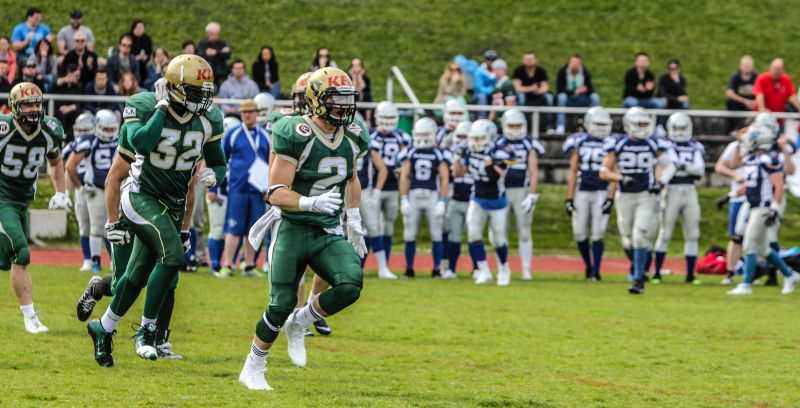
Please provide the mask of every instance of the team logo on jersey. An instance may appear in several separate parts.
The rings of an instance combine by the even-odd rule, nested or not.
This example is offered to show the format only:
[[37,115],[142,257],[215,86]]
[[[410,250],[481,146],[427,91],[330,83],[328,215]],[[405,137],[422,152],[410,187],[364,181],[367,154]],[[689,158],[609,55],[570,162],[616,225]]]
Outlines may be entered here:
[[0,135],[4,135],[8,133],[10,129],[8,122],[0,122]]
[[50,120],[48,121],[46,121],[46,123],[47,127],[51,129],[51,131],[54,131],[54,133],[57,129],[57,125],[54,121]]
[[304,137],[311,136],[312,132],[311,128],[308,124],[304,123],[298,123],[295,128],[296,133]]
[[127,106],[124,108],[123,115],[123,119],[134,118],[136,117],[136,108],[131,106]]
[[355,134],[360,134],[362,130],[362,128],[356,123],[352,123],[347,126],[347,129],[351,132]]

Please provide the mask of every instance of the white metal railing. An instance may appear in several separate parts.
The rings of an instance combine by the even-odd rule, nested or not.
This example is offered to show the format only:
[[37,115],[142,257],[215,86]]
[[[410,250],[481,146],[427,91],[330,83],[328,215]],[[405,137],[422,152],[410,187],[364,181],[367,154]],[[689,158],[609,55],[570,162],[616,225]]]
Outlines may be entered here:
[[415,93],[409,84],[401,70],[396,66],[392,66],[390,70],[390,74],[387,79],[387,101],[393,101],[393,84],[395,79],[398,81],[406,96],[411,102],[412,105],[415,112],[415,120],[416,118],[416,114],[422,114],[421,104]]

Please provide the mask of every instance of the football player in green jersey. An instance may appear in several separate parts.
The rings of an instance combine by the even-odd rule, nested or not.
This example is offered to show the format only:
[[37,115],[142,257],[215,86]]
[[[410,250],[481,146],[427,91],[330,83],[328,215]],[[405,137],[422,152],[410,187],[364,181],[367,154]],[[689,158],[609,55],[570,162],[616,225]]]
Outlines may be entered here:
[[51,199],[49,205],[50,209],[67,209],[71,204],[65,192],[65,172],[60,153],[64,132],[61,123],[55,118],[43,115],[43,103],[42,92],[38,86],[29,82],[21,82],[10,90],[9,100],[12,116],[0,116],[0,183],[0,270],[10,270],[10,280],[20,306],[26,331],[33,334],[47,332],[48,328],[41,323],[34,308],[32,297],[32,280],[26,269],[30,259],[26,229],[28,222],[28,207],[35,194],[39,168],[48,160],[56,193]]
[[120,200],[126,222],[106,224],[106,233],[111,236],[128,227],[134,238],[129,262],[123,275],[115,285],[115,296],[102,318],[88,323],[87,328],[94,345],[94,358],[102,366],[112,366],[111,340],[117,324],[133,304],[145,285],[147,290],[141,324],[134,337],[134,349],[140,357],[152,360],[157,359],[156,338],[156,320],[165,298],[177,285],[178,271],[184,262],[185,242],[181,236],[181,222],[186,206],[186,198],[197,161],[204,159],[207,167],[197,177],[207,186],[213,186],[225,176],[225,160],[220,143],[223,131],[221,111],[211,104],[214,90],[212,68],[203,58],[193,55],[180,55],[171,60],[162,79],[155,83],[155,92],[143,92],[129,98],[123,113],[124,122],[118,152],[132,161],[130,172],[130,182],[122,188]]
[[[284,117],[273,126],[272,146],[275,156],[270,171],[269,203],[282,211],[281,219],[271,228],[272,235],[268,256],[271,288],[269,304],[257,324],[251,347],[238,381],[251,390],[271,390],[265,376],[267,354],[283,326],[288,337],[289,355],[295,365],[304,366],[306,362],[303,329],[319,319],[336,313],[354,303],[360,296],[363,274],[360,259],[367,252],[359,209],[361,189],[355,170],[356,160],[367,152],[368,136],[366,125],[354,121],[356,92],[348,75],[338,68],[322,68],[309,77],[305,97],[309,110],[309,115]],[[307,266],[332,286],[300,309],[294,310],[297,299],[297,286]],[[345,226],[340,223],[343,211],[346,218]]]

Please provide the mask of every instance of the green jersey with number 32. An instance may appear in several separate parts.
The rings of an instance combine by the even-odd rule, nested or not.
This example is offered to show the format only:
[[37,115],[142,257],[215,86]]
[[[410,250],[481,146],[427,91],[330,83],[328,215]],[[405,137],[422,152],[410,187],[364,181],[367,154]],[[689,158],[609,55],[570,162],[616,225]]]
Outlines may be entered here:
[[59,157],[64,135],[63,127],[58,119],[48,116],[43,117],[37,129],[29,135],[9,116],[0,116],[0,201],[18,203],[27,205],[33,198],[35,194],[35,187],[39,172],[46,159],[54,159]]
[[168,109],[159,141],[149,153],[142,155],[136,154],[131,141],[134,136],[129,127],[134,123],[145,124],[155,111],[156,96],[151,92],[143,92],[128,98],[123,114],[124,120],[118,150],[120,154],[131,162],[131,175],[136,182],[134,188],[158,198],[173,209],[182,209],[185,204],[185,199],[196,163],[202,158],[203,147],[206,143],[221,139],[223,134],[223,117],[221,112],[215,105],[201,117],[187,113],[183,118]]
[[[272,149],[279,157],[296,165],[296,172],[291,190],[305,196],[317,196],[334,188],[344,197],[346,183],[353,177],[356,160],[367,152],[369,138],[366,126],[362,122],[358,121],[338,130],[332,139],[321,131],[313,122],[309,116],[285,116],[272,125]],[[281,217],[291,222],[328,228],[337,227],[340,223],[341,209],[334,216],[302,211],[284,211]]]

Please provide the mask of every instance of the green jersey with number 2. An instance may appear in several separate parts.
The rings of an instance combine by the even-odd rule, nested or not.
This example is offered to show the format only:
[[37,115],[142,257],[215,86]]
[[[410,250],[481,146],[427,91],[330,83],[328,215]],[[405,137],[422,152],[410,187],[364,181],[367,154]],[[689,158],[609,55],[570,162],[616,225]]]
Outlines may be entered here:
[[41,166],[44,165],[46,159],[54,159],[59,157],[64,133],[63,127],[58,119],[48,116],[44,116],[40,123],[38,128],[29,135],[9,116],[0,116],[0,202],[12,202],[27,205],[33,198],[35,194],[35,186]]
[[[304,196],[317,196],[334,188],[344,197],[346,183],[353,177],[355,161],[368,151],[368,133],[365,125],[358,121],[338,130],[332,139],[321,131],[313,122],[309,116],[286,116],[273,124],[272,131],[273,150],[279,157],[296,165],[296,172],[293,183],[292,190]],[[332,216],[317,213],[298,211],[284,211],[281,217],[291,222],[307,225],[314,225],[326,228],[337,227],[340,223],[341,210]]]
[[196,116],[188,113],[183,118],[168,109],[161,136],[156,146],[146,155],[137,155],[131,142],[134,135],[127,131],[130,124],[138,122],[144,125],[155,111],[156,96],[151,92],[143,92],[129,98],[123,113],[124,121],[118,150],[121,155],[131,161],[131,175],[137,181],[138,190],[158,198],[173,209],[182,209],[196,162],[201,159],[204,145],[209,142],[221,139],[223,132],[223,116],[215,105],[203,116]]

